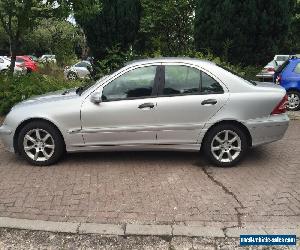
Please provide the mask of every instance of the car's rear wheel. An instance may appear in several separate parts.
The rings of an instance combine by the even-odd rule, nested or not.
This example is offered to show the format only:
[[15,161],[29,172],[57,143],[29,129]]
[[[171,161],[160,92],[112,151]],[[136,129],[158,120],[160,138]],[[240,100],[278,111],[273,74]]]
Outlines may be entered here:
[[300,109],[300,93],[296,91],[289,91],[288,94],[288,110],[292,111],[296,111]]
[[58,130],[54,126],[49,123],[42,121],[33,121],[28,124],[22,128],[19,134],[18,141],[18,147],[19,151],[24,158],[30,163],[34,165],[42,166],[46,166],[51,165],[57,162],[61,158],[65,151],[65,146],[64,141],[61,135]]
[[67,76],[68,80],[74,81],[75,80],[78,78],[76,73],[73,72],[69,72]]
[[202,146],[205,154],[210,162],[217,166],[222,167],[230,167],[236,165],[243,157],[248,148],[247,136],[243,130],[237,126],[230,124],[221,124],[209,130],[203,142]]

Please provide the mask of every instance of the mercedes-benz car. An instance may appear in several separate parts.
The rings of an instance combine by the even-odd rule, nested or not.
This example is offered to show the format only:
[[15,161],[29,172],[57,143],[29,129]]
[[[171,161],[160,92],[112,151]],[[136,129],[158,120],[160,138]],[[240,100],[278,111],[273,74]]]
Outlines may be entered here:
[[33,97],[14,106],[6,118],[0,130],[0,134],[7,149],[21,155],[31,164],[44,166],[56,163],[66,152],[137,150],[179,150],[202,151],[213,164],[223,167],[233,166],[243,158],[249,148],[279,140],[283,137],[288,127],[289,120],[286,114],[287,97],[285,89],[279,86],[249,81],[209,61],[185,58],[159,58],[133,62],[89,86],[47,94],[42,96]]

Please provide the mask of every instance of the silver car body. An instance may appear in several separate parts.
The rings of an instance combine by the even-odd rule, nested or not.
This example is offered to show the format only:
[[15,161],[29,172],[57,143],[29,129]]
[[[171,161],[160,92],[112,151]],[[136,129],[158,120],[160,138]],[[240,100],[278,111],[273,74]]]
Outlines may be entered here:
[[[149,149],[184,150],[199,150],[204,136],[210,127],[222,121],[231,121],[239,123],[248,129],[251,136],[251,145],[256,146],[278,140],[282,138],[288,127],[289,120],[287,114],[271,115],[272,111],[285,95],[285,90],[280,86],[261,83],[256,86],[210,62],[206,61],[184,58],[164,58],[133,62],[111,75],[101,79],[94,85],[79,95],[74,90],[64,93],[60,91],[32,98],[16,105],[7,116],[0,130],[0,134],[5,146],[11,151],[15,153],[14,138],[23,123],[33,119],[42,119],[53,123],[60,131],[65,141],[67,152],[113,150],[145,150]],[[90,98],[101,94],[104,86],[125,73],[138,68],[152,65],[183,65],[201,70],[218,81],[224,90],[223,94],[165,96],[119,101],[103,102],[97,105]],[[139,104],[152,103],[156,106],[152,109],[139,109]],[[201,105],[203,101],[210,99],[217,99],[217,105]]]
[[90,75],[90,71],[88,70],[88,66],[92,67],[91,66],[91,63],[88,61],[80,61],[72,66],[67,68],[64,70],[64,74],[65,78],[68,78],[68,74],[71,72],[75,73],[78,78],[88,78]]

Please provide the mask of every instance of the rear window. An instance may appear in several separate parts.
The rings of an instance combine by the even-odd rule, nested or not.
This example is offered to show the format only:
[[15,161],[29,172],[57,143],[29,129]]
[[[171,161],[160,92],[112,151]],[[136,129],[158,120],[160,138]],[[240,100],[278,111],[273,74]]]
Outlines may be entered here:
[[295,73],[300,74],[300,63],[298,63],[295,68],[294,71]]
[[236,76],[249,83],[252,85],[256,86],[257,84],[254,80],[250,79],[248,79],[245,77],[241,75],[236,72],[232,71],[232,70],[220,65],[218,65],[219,67],[229,72],[235,76]]
[[275,72],[277,73],[281,73],[288,65],[290,61],[291,60],[288,60],[286,61],[280,66],[278,68]]
[[288,56],[278,56],[277,58],[276,56],[276,61],[285,61],[290,57]]

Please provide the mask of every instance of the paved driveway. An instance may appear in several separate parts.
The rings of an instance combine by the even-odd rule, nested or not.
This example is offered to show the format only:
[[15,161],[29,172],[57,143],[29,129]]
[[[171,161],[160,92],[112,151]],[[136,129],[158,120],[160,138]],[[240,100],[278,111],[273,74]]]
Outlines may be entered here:
[[247,223],[258,224],[300,224],[300,121],[292,121],[286,137],[281,141],[255,149],[250,151],[245,161],[237,167],[226,169],[215,168],[206,163],[202,156],[197,153],[168,152],[90,153],[69,155],[57,165],[44,168],[30,166],[25,161],[14,155],[4,151],[0,144],[0,217],[8,217],[77,222],[118,223],[162,224],[212,225],[221,224],[227,226],[242,226]]

